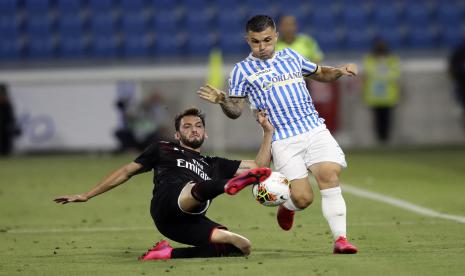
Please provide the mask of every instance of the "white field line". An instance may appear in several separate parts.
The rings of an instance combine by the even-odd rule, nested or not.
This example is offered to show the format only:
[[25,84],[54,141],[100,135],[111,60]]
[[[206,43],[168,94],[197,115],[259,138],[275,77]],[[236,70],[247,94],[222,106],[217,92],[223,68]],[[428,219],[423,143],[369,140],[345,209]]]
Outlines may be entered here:
[[381,202],[401,208],[421,215],[440,218],[455,221],[461,223],[465,223],[465,217],[456,215],[452,215],[435,211],[409,202],[373,192],[367,190],[344,184],[342,187],[343,191],[363,198],[367,198],[373,200]]
[[[409,202],[355,187],[350,185],[344,184],[343,189],[344,192],[357,196],[381,202],[407,210],[425,216],[441,218],[454,221],[461,223],[465,223],[465,217],[461,216],[453,215],[442,213],[420,206],[413,204]],[[136,231],[156,231],[155,227],[88,227],[84,228],[62,228],[40,229],[10,229],[6,231],[6,233],[13,234],[40,234],[55,233],[78,232],[113,232]],[[362,225],[366,226],[373,225],[373,226],[380,225],[393,225],[391,223],[365,222],[360,224],[356,223],[352,223],[349,225]],[[428,222],[417,223],[407,222],[402,222],[402,225],[409,224],[428,224]],[[432,224],[438,224],[435,222],[429,222]]]

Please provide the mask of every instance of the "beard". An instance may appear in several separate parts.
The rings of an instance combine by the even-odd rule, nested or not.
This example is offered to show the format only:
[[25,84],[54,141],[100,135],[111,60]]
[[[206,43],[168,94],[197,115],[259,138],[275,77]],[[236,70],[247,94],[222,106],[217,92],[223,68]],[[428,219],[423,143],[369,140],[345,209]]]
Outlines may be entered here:
[[182,135],[180,135],[180,139],[181,143],[191,148],[196,149],[200,148],[202,145],[204,141],[204,136],[197,138],[195,137],[191,139]]

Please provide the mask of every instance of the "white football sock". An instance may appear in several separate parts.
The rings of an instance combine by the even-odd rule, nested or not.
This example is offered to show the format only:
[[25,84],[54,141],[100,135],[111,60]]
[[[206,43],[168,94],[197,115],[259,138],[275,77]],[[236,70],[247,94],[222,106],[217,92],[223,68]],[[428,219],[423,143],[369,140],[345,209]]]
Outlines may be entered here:
[[335,241],[338,237],[342,236],[346,237],[346,205],[342,193],[340,186],[334,188],[326,189],[320,191],[322,198],[322,211],[324,216],[328,222]]
[[284,201],[283,206],[287,209],[291,211],[300,211],[303,210],[299,208],[295,206],[295,205],[291,198],[290,198],[285,202]]

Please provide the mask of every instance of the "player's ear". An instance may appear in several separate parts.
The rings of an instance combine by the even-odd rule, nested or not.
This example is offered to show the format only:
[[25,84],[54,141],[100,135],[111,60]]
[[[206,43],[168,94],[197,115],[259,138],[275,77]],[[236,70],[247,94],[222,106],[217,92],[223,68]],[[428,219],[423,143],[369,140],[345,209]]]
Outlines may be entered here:
[[206,131],[204,135],[205,139],[208,139],[208,135]]
[[174,137],[176,140],[180,140],[180,137],[179,132],[175,132]]

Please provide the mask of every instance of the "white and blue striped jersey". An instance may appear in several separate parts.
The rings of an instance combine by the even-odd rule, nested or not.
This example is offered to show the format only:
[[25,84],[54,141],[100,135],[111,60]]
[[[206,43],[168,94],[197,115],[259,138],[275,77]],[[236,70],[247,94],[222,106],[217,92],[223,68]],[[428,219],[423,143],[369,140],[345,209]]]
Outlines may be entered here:
[[318,66],[291,49],[287,48],[275,53],[274,57],[267,60],[263,60],[253,57],[251,53],[247,58],[235,65],[231,73],[229,81],[229,97],[247,97],[252,109],[266,109],[269,115],[270,122],[272,123],[276,130],[273,137],[273,141],[283,139],[307,132],[323,124],[325,119],[320,118],[314,106],[309,92],[307,88],[303,77],[310,75],[316,72]]

